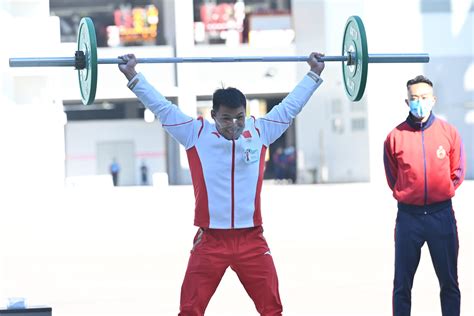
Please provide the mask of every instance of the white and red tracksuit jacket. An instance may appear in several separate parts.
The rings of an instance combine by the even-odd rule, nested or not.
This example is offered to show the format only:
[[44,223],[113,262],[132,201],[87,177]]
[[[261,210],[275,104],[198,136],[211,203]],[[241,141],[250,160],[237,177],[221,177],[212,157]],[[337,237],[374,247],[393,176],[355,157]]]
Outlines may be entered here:
[[322,83],[322,79],[311,71],[281,103],[277,105],[267,114],[263,117],[258,119],[251,117],[246,119],[244,133],[236,140],[228,140],[219,134],[214,123],[206,120],[201,117],[194,119],[184,114],[180,109],[165,98],[148,83],[142,74],[138,74],[129,81],[128,86],[137,96],[143,104],[157,116],[165,129],[186,149],[195,193],[195,215],[194,224],[199,227],[208,228],[226,229],[254,227],[262,224],[260,204],[260,195],[265,163],[265,154],[269,145],[281,136],[304,106],[317,88]]

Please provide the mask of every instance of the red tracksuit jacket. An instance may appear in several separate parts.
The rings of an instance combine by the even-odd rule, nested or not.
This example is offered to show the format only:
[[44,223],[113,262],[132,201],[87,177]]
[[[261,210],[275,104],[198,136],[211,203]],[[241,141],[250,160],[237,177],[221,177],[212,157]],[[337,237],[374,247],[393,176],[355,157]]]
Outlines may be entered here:
[[386,177],[395,199],[401,203],[422,206],[448,200],[454,196],[455,190],[464,180],[465,170],[465,160],[462,142],[459,134],[455,127],[437,117],[432,113],[427,122],[421,123],[414,121],[411,115],[388,134],[384,144],[384,161]]

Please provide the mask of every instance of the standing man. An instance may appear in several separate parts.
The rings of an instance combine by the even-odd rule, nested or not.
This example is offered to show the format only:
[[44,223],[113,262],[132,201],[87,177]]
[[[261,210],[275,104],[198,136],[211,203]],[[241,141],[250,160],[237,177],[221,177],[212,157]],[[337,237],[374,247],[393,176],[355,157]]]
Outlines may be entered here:
[[140,173],[141,185],[145,186],[148,185],[148,167],[145,161],[143,160],[140,167]]
[[427,242],[440,287],[440,297],[443,316],[460,316],[460,293],[457,274],[458,240],[456,221],[451,200],[464,178],[465,170],[465,158],[461,139],[455,127],[436,117],[431,111],[436,101],[433,91],[433,83],[423,75],[407,81],[408,99],[405,100],[410,112],[406,120],[390,132],[384,144],[384,162],[387,181],[398,204],[398,211],[395,232],[395,272],[393,296],[393,316],[409,316],[411,308],[411,292],[414,276],[419,263],[422,245]]
[[109,168],[110,169],[110,173],[112,176],[113,184],[114,186],[118,186],[118,182],[120,169],[120,166],[117,161],[116,158],[113,158],[112,162]]
[[211,115],[214,122],[208,121],[201,117],[195,119],[184,114],[178,107],[167,100],[147,82],[144,76],[135,71],[137,60],[133,54],[120,56],[126,63],[118,66],[129,81],[128,86],[138,97],[142,103],[158,117],[166,131],[185,147],[189,162],[195,197],[195,213],[194,224],[199,227],[195,237],[181,291],[180,316],[204,315],[207,306],[228,266],[236,272],[245,289],[255,304],[257,311],[263,316],[277,316],[282,314],[282,306],[279,295],[277,274],[269,248],[263,234],[260,198],[265,162],[265,154],[270,144],[280,137],[322,82],[320,75],[324,68],[324,63],[318,60],[320,53],[312,53],[308,60],[310,71],[286,98],[262,118],[246,117],[246,99],[242,92],[234,88],[219,89],[214,92]]

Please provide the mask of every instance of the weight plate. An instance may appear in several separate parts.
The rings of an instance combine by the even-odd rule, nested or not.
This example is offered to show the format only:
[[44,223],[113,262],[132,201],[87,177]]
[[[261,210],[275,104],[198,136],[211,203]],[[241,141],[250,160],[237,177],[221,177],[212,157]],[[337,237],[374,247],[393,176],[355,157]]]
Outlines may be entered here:
[[362,97],[364,93],[366,85],[368,68],[368,62],[369,58],[368,53],[367,41],[365,29],[361,18],[357,16],[350,16],[346,23],[343,40],[342,55],[354,54],[355,59],[353,64],[343,62],[342,65],[344,83],[346,94],[352,101],[359,101]]
[[98,70],[97,65],[97,45],[95,29],[91,18],[85,17],[81,19],[78,29],[77,46],[77,51],[83,51],[85,56],[86,61],[85,68],[78,70],[78,77],[82,101],[84,105],[89,105],[93,103],[95,98],[97,83],[97,74]]

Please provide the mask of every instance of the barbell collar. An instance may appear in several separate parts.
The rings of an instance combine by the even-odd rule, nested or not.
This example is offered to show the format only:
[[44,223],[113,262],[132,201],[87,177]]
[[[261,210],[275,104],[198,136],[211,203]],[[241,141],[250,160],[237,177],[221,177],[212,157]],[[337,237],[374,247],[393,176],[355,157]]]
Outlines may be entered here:
[[78,70],[85,69],[87,64],[86,57],[84,53],[84,51],[80,51],[80,50],[75,52],[75,62],[74,66],[76,70]]

